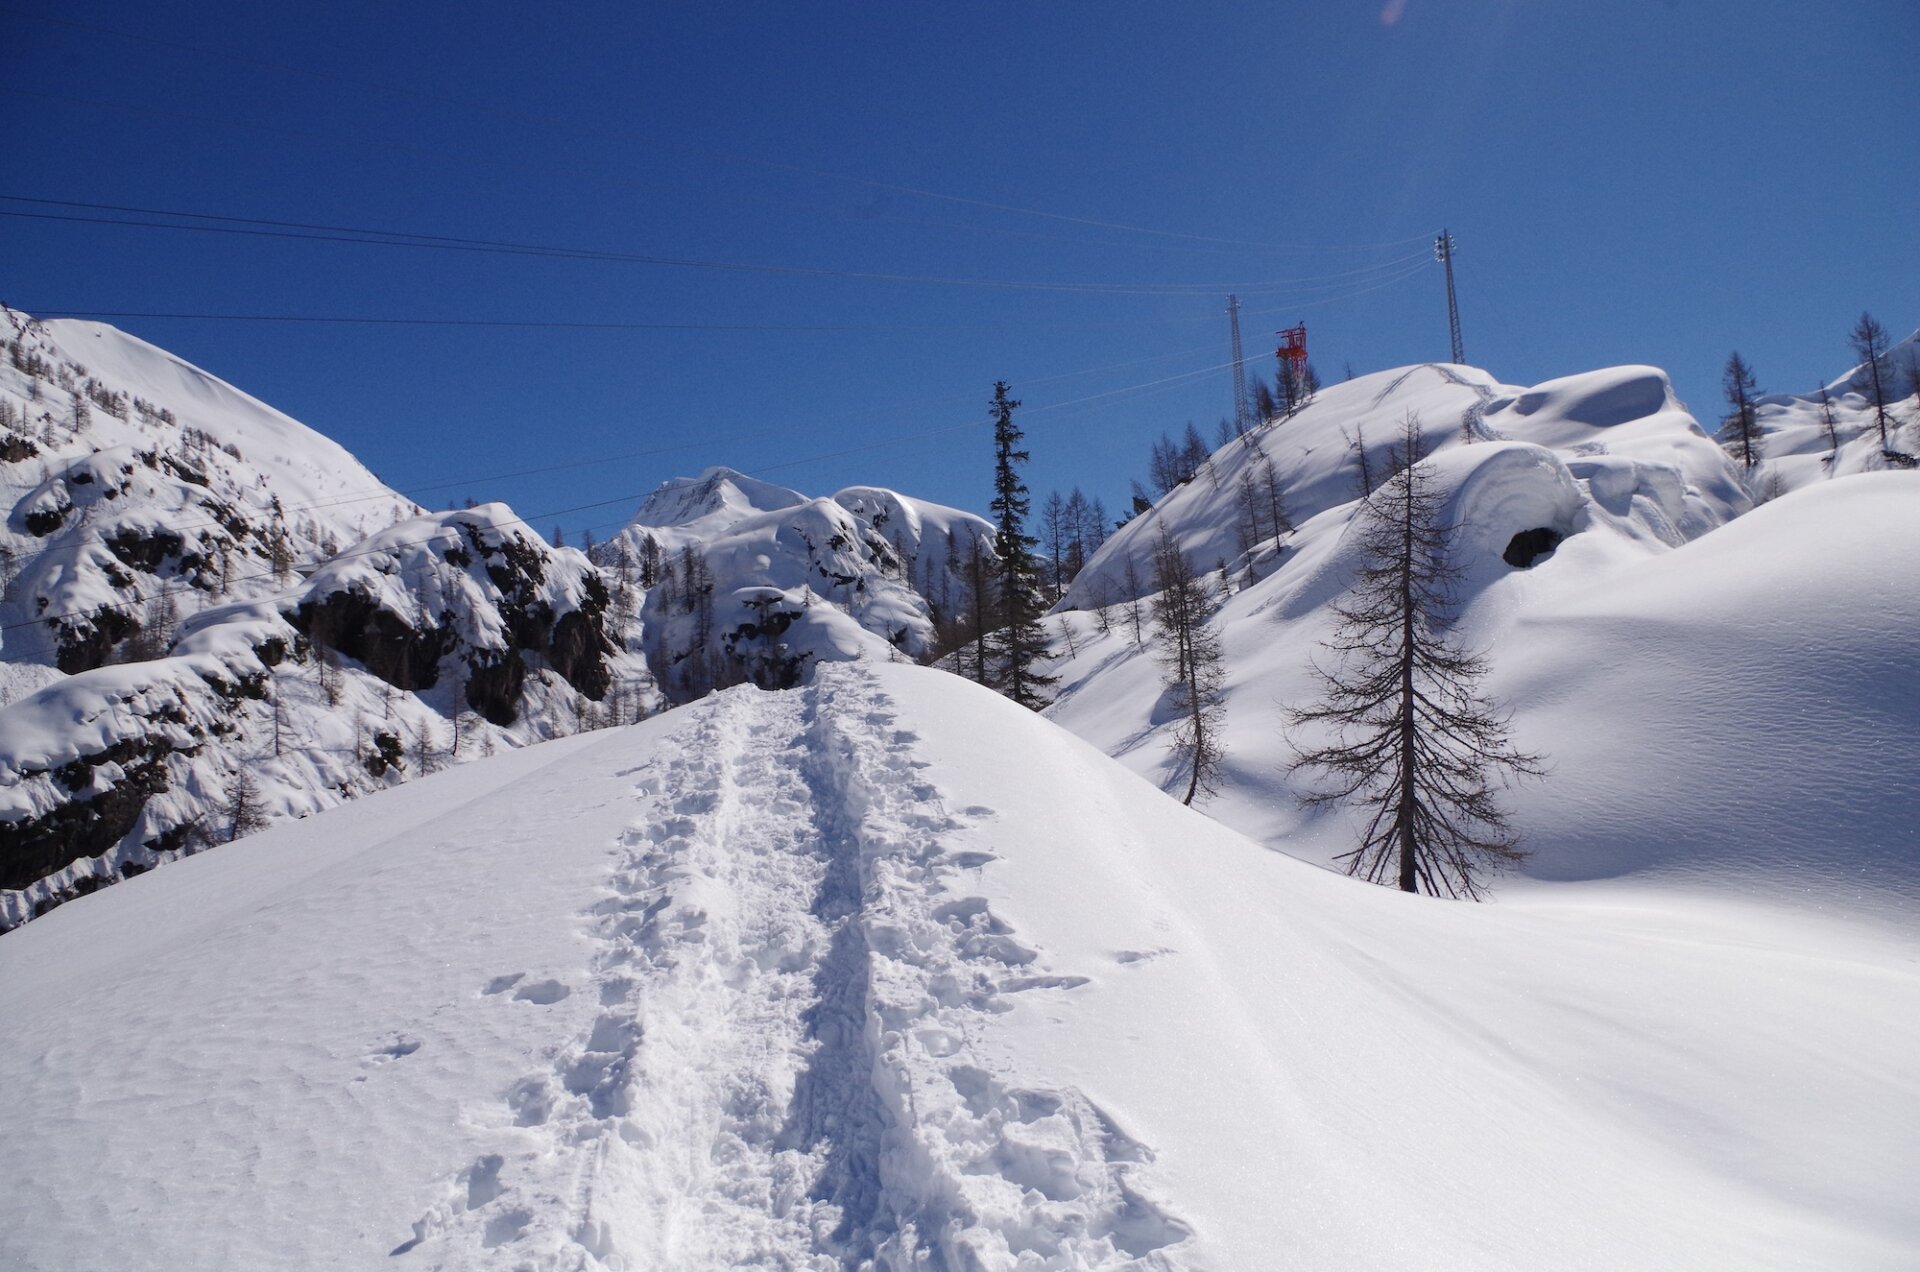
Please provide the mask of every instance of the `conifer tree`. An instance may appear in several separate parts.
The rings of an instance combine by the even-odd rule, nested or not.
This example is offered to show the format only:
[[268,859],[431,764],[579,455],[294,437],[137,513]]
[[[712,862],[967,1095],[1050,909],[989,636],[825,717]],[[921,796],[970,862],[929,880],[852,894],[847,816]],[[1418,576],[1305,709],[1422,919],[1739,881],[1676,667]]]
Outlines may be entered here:
[[1214,794],[1225,757],[1222,738],[1225,712],[1224,671],[1218,637],[1206,623],[1213,600],[1202,577],[1197,575],[1163,524],[1154,551],[1154,595],[1151,605],[1155,634],[1155,655],[1162,667],[1164,685],[1179,716],[1170,752],[1178,766],[1190,776],[1183,803],[1191,805],[1198,793]]
[[249,770],[242,768],[235,775],[221,809],[222,820],[226,823],[227,841],[232,841],[266,828],[269,823],[259,785]]
[[1300,753],[1292,769],[1321,771],[1328,782],[1302,797],[1310,807],[1353,800],[1372,810],[1358,845],[1339,857],[1350,873],[1411,892],[1480,900],[1488,873],[1524,859],[1495,791],[1511,777],[1541,775],[1541,757],[1518,751],[1508,741],[1507,720],[1479,691],[1487,668],[1481,657],[1462,648],[1444,628],[1460,571],[1448,558],[1450,531],[1440,518],[1446,496],[1421,452],[1418,424],[1410,414],[1389,460],[1390,476],[1362,501],[1357,528],[1364,563],[1351,595],[1333,608],[1341,623],[1328,648],[1337,661],[1331,669],[1315,665],[1323,690],[1317,704],[1290,712],[1294,726],[1331,726],[1332,741]]
[[970,540],[965,566],[967,600],[966,635],[972,649],[972,678],[983,686],[994,687],[995,681],[988,655],[989,635],[995,626],[994,617],[998,608],[995,601],[995,576],[981,538],[976,534]]
[[1722,435],[1723,440],[1740,454],[1744,468],[1751,469],[1759,460],[1757,444],[1759,439],[1756,410],[1753,399],[1758,387],[1755,376],[1738,352],[1733,351],[1726,362],[1723,375],[1723,389],[1731,411],[1725,420]]
[[1890,449],[1886,388],[1883,384],[1880,362],[1888,347],[1888,339],[1886,331],[1870,313],[1864,312],[1850,334],[1850,344],[1855,355],[1863,360],[1868,371],[1882,451]]
[[1008,397],[1006,381],[996,382],[990,413],[994,421],[996,462],[993,499],[989,507],[996,521],[995,549],[998,555],[998,588],[1002,625],[995,634],[993,645],[1001,691],[1018,704],[1036,709],[1046,704],[1045,691],[1056,681],[1039,670],[1048,655],[1047,635],[1039,620],[1042,610],[1038,572],[1032,553],[1038,541],[1024,530],[1031,505],[1027,489],[1014,466],[1028,461],[1029,453],[1016,448],[1023,436],[1012,415],[1019,402]]
[[1838,445],[1837,425],[1829,392],[1826,386],[1822,384],[1818,391],[1823,429],[1829,443],[1829,452],[1826,462],[1830,469],[1837,459]]
[[1067,563],[1072,543],[1074,526],[1068,515],[1066,502],[1057,490],[1050,493],[1042,507],[1041,522],[1043,540],[1046,553],[1045,568],[1045,584],[1048,600],[1057,602],[1064,592],[1068,578]]

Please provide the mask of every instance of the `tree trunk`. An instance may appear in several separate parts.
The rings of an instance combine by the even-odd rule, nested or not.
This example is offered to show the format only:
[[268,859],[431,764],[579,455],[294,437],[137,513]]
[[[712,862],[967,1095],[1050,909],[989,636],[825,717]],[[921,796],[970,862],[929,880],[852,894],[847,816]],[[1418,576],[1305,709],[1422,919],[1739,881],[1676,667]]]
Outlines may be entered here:
[[1400,801],[1396,813],[1400,843],[1399,888],[1406,892],[1417,892],[1415,839],[1414,835],[1416,726],[1414,678],[1415,619],[1413,588],[1414,560],[1414,524],[1411,483],[1408,483],[1402,526],[1401,601],[1402,647],[1400,653]]

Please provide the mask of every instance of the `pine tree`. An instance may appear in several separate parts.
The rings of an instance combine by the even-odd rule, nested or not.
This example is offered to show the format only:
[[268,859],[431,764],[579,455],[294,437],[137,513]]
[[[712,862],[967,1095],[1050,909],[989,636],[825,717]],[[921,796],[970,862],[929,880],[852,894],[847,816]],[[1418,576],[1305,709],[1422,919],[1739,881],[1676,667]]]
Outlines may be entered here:
[[1724,421],[1722,438],[1729,446],[1737,449],[1745,468],[1752,469],[1759,459],[1758,449],[1759,433],[1756,410],[1753,399],[1758,387],[1755,376],[1738,352],[1733,351],[1726,362],[1723,375],[1723,389],[1731,411]]
[[1176,764],[1190,776],[1183,803],[1191,805],[1198,793],[1214,794],[1225,757],[1222,738],[1225,712],[1223,663],[1218,638],[1206,621],[1213,602],[1208,589],[1163,524],[1154,551],[1154,595],[1151,606],[1155,632],[1155,655],[1162,667],[1164,685],[1179,716],[1170,751]]
[[1480,899],[1486,873],[1524,859],[1495,791],[1512,776],[1540,776],[1542,760],[1510,746],[1506,718],[1479,692],[1487,667],[1482,658],[1461,648],[1443,628],[1460,571],[1448,560],[1450,529],[1439,520],[1446,497],[1421,451],[1418,425],[1410,414],[1403,423],[1403,438],[1390,457],[1391,476],[1362,503],[1357,533],[1365,561],[1350,597],[1333,609],[1341,623],[1328,647],[1338,662],[1331,670],[1315,664],[1323,689],[1317,704],[1291,712],[1293,726],[1332,726],[1333,741],[1299,754],[1293,771],[1318,770],[1331,780],[1302,798],[1310,806],[1357,800],[1373,810],[1357,847],[1339,857],[1352,874],[1412,892]]
[[1016,448],[1023,436],[1013,419],[1013,411],[1021,404],[1007,396],[1008,383],[999,381],[990,408],[995,430],[995,495],[989,507],[996,521],[995,549],[998,556],[998,593],[1002,623],[993,642],[1001,691],[1018,704],[1036,709],[1046,704],[1045,692],[1056,680],[1039,672],[1040,664],[1049,656],[1047,636],[1039,620],[1042,612],[1038,574],[1032,553],[1038,541],[1025,532],[1025,521],[1031,507],[1027,489],[1014,467],[1029,460],[1029,453]]

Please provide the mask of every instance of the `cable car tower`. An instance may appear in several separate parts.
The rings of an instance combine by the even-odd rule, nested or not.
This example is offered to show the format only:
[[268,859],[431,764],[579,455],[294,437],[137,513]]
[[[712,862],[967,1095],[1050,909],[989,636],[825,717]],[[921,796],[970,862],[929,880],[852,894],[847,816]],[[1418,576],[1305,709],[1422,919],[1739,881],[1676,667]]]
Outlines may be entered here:
[[1444,265],[1447,294],[1452,360],[1454,364],[1464,364],[1464,357],[1461,329],[1457,306],[1452,265],[1455,243],[1450,234],[1444,228],[1435,239],[1436,258]]
[[1231,350],[1234,396],[1234,428],[1236,437],[1244,436],[1247,431],[1250,411],[1239,322],[1240,303],[1235,294],[1229,294],[1226,312],[1230,319]]
[[1282,411],[1289,415],[1300,406],[1305,395],[1307,356],[1306,327],[1303,323],[1277,332],[1280,342],[1275,355],[1281,365],[1280,382]]

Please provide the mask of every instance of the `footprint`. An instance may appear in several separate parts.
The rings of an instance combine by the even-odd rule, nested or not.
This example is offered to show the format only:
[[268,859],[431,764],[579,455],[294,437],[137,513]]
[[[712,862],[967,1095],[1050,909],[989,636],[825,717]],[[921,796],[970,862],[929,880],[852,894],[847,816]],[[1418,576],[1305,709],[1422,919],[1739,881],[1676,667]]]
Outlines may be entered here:
[[999,986],[1001,992],[1014,993],[1037,989],[1074,989],[1089,983],[1089,978],[1083,976],[1065,975],[1038,975],[1010,978]]
[[513,995],[514,1001],[525,1001],[540,1005],[549,1005],[562,1001],[571,995],[571,989],[558,981],[549,979],[521,986]]
[[513,987],[525,977],[526,973],[522,972],[503,975],[493,978],[482,991],[484,995],[495,995]]
[[532,1214],[523,1210],[512,1210],[496,1215],[489,1222],[482,1237],[482,1246],[487,1249],[495,1249],[518,1239],[531,1222]]
[[504,1190],[499,1181],[499,1175],[504,1159],[499,1155],[487,1155],[475,1161],[467,1173],[467,1188],[466,1209],[471,1210],[478,1209],[496,1199]]
[[399,1034],[394,1034],[391,1041],[369,1053],[365,1060],[375,1064],[384,1064],[396,1059],[410,1055],[419,1050],[422,1044],[419,1040],[406,1037]]
[[505,1102],[514,1115],[514,1125],[520,1127],[543,1126],[551,1116],[555,1100],[554,1092],[544,1078],[534,1077],[517,1082],[507,1093]]

